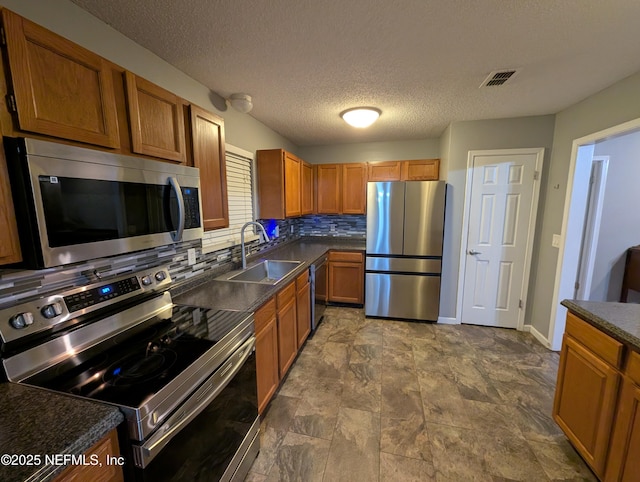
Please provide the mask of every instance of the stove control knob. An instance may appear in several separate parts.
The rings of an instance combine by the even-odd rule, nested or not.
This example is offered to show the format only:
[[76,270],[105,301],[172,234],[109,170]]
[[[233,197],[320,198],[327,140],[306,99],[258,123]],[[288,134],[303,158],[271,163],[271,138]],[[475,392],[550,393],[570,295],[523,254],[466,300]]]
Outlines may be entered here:
[[150,275],[146,275],[141,278],[142,283],[144,286],[148,286],[152,284],[152,280]]
[[155,279],[159,282],[161,282],[166,279],[166,274],[164,271],[160,271],[155,274]]
[[55,302],[45,306],[40,310],[42,314],[45,318],[50,319],[60,315],[62,312],[62,304],[59,302]]
[[32,313],[28,312],[18,314],[11,318],[9,322],[12,327],[16,329],[22,329],[32,324],[34,320]]

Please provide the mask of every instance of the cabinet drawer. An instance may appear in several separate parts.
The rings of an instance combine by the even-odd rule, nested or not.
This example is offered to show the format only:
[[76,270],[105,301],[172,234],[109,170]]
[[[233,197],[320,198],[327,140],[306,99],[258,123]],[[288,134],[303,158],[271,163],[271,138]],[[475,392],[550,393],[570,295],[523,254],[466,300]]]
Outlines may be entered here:
[[263,305],[255,312],[254,317],[255,330],[256,334],[260,333],[262,330],[275,315],[276,305],[275,298],[271,298],[268,302]]
[[299,290],[303,288],[309,281],[309,270],[306,270],[305,272],[299,275],[296,279],[296,289]]
[[626,374],[635,384],[640,385],[640,353],[636,352],[631,352],[628,361],[627,365]]
[[363,263],[363,252],[352,252],[334,251],[329,252],[329,261],[335,261],[350,262]]
[[295,282],[291,282],[291,283],[280,291],[277,295],[277,306],[278,310],[279,310],[292,300],[295,296],[296,286]]
[[624,345],[612,338],[571,313],[567,313],[566,333],[568,334],[588,348],[604,360],[617,368],[621,368]]

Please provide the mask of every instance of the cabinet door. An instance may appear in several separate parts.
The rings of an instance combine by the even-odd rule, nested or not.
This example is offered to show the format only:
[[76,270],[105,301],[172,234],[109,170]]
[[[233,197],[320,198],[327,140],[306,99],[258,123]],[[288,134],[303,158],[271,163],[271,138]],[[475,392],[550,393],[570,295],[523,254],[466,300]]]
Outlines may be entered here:
[[640,482],[640,387],[636,385],[629,379],[625,379],[621,392],[617,415],[607,467],[605,482]]
[[55,478],[53,482],[83,482],[87,481],[98,482],[123,482],[123,474],[122,467],[116,464],[107,464],[106,461],[110,456],[114,458],[120,456],[117,435],[117,431],[114,429],[85,453],[87,462],[96,459],[102,463],[95,465],[71,465]]
[[111,71],[106,61],[97,55],[7,10],[3,10],[2,14],[19,128],[26,131],[112,148],[119,147],[119,138],[115,97]]
[[301,187],[302,164],[300,160],[294,156],[285,152],[284,160],[285,192],[285,216],[290,217],[301,216],[301,195],[300,191]]
[[365,214],[366,210],[366,164],[354,163],[352,164],[344,164],[342,167],[342,208],[341,212],[345,214]]
[[278,345],[280,377],[282,379],[293,362],[297,353],[297,336],[296,331],[297,325],[296,320],[297,316],[296,309],[296,285],[294,281],[280,291],[276,296],[277,304],[278,338]]
[[368,166],[367,181],[373,182],[378,181],[401,181],[401,161],[387,161],[385,162],[377,162],[369,163]]
[[439,159],[428,159],[424,160],[420,160],[402,161],[402,169],[401,180],[408,181],[439,180]]
[[309,276],[308,271],[296,279],[296,288],[297,292],[296,296],[297,318],[297,349],[299,350],[309,335],[311,330],[311,306],[310,289]]
[[311,165],[302,161],[301,166],[302,170],[301,185],[300,189],[301,193],[301,215],[311,214],[313,211],[313,169]]
[[227,227],[229,222],[227,191],[224,133],[224,124],[223,119],[196,106],[192,105],[190,107],[193,148],[193,165],[200,169],[200,174],[202,210],[204,229],[209,230]]
[[186,160],[185,139],[183,111],[183,102],[178,96],[130,72],[126,72],[126,82],[132,145],[133,152],[169,160],[184,164]]
[[258,411],[261,415],[277,389],[279,381],[278,358],[278,337],[275,313],[267,322],[260,332],[256,334],[256,361],[257,383]]
[[329,255],[329,279],[328,283],[329,287],[328,300],[334,302],[360,304],[364,303],[364,272],[363,257],[361,252],[347,252],[331,251]]
[[3,228],[0,231],[0,265],[14,263],[21,261],[21,254],[17,229],[16,219],[14,211],[5,158],[4,153],[4,149],[0,149],[0,224]]
[[620,376],[616,370],[571,337],[565,335],[562,346],[553,413],[554,419],[562,429],[575,447],[599,478],[603,477],[614,413]]
[[341,172],[340,165],[336,164],[327,164],[325,165],[318,165],[316,171],[316,182],[317,212],[320,214],[340,214],[340,180]]

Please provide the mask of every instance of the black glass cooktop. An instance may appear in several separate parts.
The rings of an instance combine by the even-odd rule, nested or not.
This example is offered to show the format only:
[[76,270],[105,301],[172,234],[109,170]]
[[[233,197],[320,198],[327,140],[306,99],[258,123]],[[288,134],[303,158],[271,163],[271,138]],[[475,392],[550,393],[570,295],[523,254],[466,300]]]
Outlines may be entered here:
[[171,319],[154,318],[71,358],[26,380],[25,383],[93,399],[130,407],[139,407],[149,398],[177,377],[235,327],[247,318],[247,313],[222,310],[210,310],[186,306],[173,306]]

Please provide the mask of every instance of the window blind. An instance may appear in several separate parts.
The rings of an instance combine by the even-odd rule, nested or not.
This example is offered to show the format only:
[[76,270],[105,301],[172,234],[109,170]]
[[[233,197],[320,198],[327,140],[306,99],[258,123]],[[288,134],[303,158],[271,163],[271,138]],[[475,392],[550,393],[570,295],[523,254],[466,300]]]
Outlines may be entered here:
[[[253,156],[248,152],[232,146],[227,146],[226,157],[227,190],[229,215],[229,227],[205,232],[203,240],[203,252],[210,252],[240,244],[240,230],[243,224],[254,219],[253,180]],[[247,229],[245,236],[245,242],[258,238],[253,229]]]

